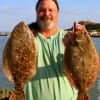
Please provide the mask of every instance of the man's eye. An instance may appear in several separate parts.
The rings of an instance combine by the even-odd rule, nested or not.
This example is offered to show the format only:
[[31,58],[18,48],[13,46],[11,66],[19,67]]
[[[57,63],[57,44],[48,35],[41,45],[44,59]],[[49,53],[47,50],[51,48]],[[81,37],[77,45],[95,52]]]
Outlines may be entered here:
[[39,11],[39,12],[43,12],[45,10],[42,9],[40,10]]

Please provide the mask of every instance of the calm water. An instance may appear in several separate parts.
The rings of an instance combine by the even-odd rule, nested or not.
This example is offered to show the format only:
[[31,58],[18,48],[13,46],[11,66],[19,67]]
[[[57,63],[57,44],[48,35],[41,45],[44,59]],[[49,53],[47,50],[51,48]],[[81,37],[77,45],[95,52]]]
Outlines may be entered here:
[[[1,68],[2,64],[2,52],[4,48],[4,46],[8,38],[9,37],[4,36],[0,36],[0,87],[6,87],[4,86],[11,88],[13,88],[13,86],[8,80],[5,76],[3,72],[2,71],[2,66]],[[91,98],[91,100],[100,100],[100,75],[98,75],[97,81],[95,83],[93,87],[93,88],[90,89],[89,94]],[[96,38],[92,38],[96,47],[96,48],[98,52],[100,57],[100,38],[98,37],[94,37]]]

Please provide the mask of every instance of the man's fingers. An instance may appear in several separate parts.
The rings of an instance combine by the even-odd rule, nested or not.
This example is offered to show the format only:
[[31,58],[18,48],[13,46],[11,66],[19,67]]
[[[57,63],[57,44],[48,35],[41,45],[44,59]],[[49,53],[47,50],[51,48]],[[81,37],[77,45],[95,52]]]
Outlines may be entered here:
[[73,28],[73,32],[82,31],[86,31],[85,25],[82,25],[76,22],[74,22]]

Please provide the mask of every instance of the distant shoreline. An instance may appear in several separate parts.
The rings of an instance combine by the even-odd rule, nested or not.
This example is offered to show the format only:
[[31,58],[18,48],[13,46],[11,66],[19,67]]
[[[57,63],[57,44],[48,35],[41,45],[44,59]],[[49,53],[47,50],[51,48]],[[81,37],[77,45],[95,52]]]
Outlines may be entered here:
[[1,35],[0,33],[0,36],[7,36],[7,34]]
[[100,35],[89,35],[92,37],[100,37]]
[[[0,32],[0,36],[10,36],[12,34],[9,32]],[[94,34],[90,34],[91,37],[100,37],[100,35]]]
[[0,32],[0,36],[9,36],[10,34],[10,32]]

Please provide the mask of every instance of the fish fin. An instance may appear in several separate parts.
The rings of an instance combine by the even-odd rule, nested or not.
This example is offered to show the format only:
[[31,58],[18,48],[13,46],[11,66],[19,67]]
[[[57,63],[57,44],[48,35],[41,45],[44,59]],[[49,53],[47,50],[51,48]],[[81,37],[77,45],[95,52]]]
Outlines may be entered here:
[[14,90],[12,90],[9,97],[9,100],[25,100],[25,97],[24,92],[20,92],[20,90],[18,94],[18,91]]
[[71,85],[77,89],[78,89],[77,84],[76,86],[75,80],[72,75],[71,73],[65,65],[65,72],[66,76],[68,79]]
[[88,94],[86,93],[80,93],[79,91],[78,95],[77,100],[90,100],[90,98]]
[[64,70],[66,77],[69,81],[71,85],[77,89],[78,89],[78,87],[72,74],[68,68],[66,60],[66,55],[65,57],[66,53],[65,51],[64,58]]

